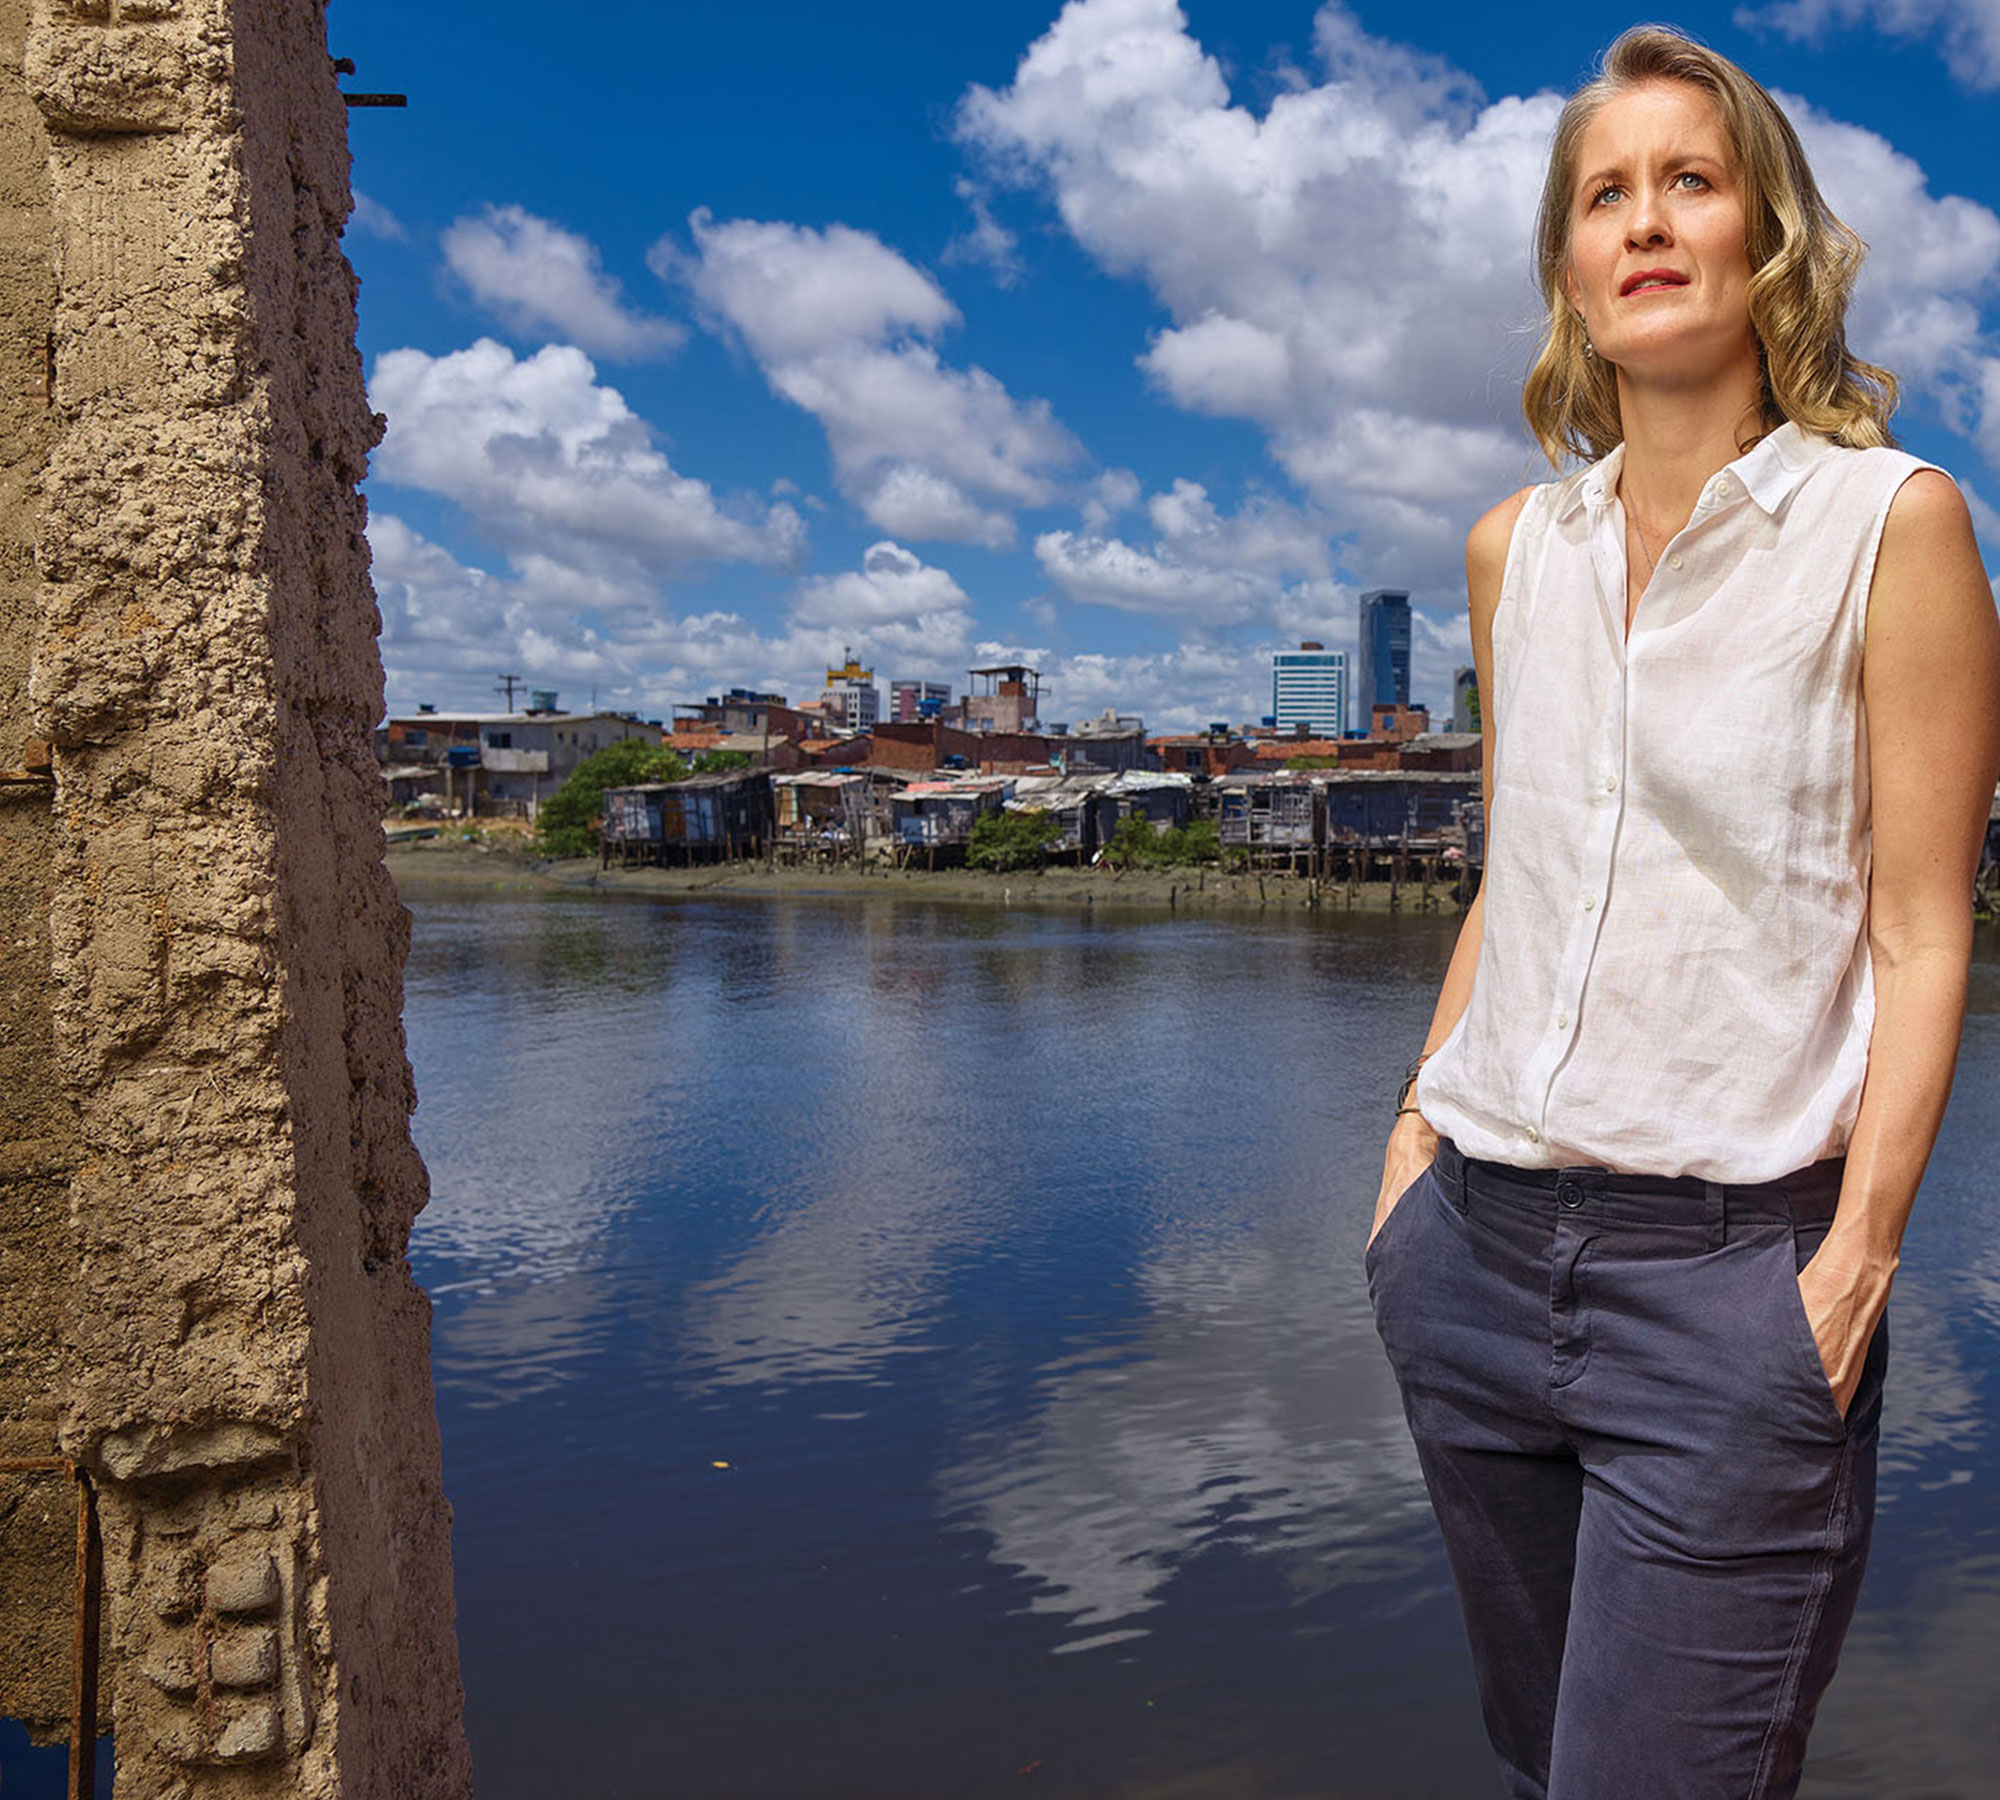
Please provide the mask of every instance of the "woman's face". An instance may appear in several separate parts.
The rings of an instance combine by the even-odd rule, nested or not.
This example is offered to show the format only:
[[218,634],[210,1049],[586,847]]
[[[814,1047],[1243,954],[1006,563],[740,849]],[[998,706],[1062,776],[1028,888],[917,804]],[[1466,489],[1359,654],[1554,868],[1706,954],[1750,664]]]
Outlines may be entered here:
[[1566,296],[1582,317],[1596,352],[1631,377],[1681,384],[1707,381],[1756,366],[1756,342],[1748,307],[1747,199],[1740,165],[1719,112],[1707,94],[1683,83],[1661,79],[1624,91],[1605,103],[1582,135],[1570,205],[1571,244]]

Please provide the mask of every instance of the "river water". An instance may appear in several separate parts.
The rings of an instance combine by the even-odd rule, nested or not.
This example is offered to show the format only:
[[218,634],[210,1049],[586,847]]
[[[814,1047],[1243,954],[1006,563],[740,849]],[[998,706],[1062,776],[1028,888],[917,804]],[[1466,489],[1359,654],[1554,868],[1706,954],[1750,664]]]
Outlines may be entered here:
[[[406,1021],[434,1194],[411,1251],[435,1302],[434,1361],[454,1536],[468,1721],[482,1800],[574,1794],[955,1800],[1026,1793],[1154,1800],[1450,1800],[1496,1794],[1447,1578],[1366,1300],[1359,1260],[1391,1095],[1425,1024],[1456,926],[1440,917],[1113,917],[880,900],[680,901],[416,893]],[[2000,944],[1984,933],[1958,1086],[1898,1278],[1877,1556],[1803,1789],[1809,1800],[1993,1800],[2000,1795],[2000,1202]]]

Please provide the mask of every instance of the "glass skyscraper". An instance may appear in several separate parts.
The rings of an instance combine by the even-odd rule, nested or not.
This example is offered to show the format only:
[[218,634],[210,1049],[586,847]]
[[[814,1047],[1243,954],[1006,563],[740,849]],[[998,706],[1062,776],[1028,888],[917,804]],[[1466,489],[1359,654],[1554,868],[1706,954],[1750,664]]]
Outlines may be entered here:
[[1408,706],[1410,699],[1411,610],[1407,591],[1372,590],[1362,594],[1358,670],[1361,705],[1366,719],[1375,707],[1385,705]]
[[1302,724],[1313,737],[1338,737],[1345,729],[1347,709],[1347,655],[1342,651],[1328,651],[1318,642],[1304,642],[1297,652],[1277,652],[1273,658],[1273,721],[1280,732],[1292,732]]

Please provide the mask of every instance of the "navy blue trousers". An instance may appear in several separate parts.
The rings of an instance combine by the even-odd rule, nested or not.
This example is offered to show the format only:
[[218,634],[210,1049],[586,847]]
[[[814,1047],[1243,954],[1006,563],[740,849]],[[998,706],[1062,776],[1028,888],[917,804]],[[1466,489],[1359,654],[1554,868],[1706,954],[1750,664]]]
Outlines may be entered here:
[[1514,1800],[1771,1800],[1796,1793],[1809,1731],[1855,1606],[1871,1531],[1887,1327],[1877,1332],[1857,1395],[1843,1418],[1822,1367],[1796,1281],[1834,1216],[1842,1166],[1823,1162],[1770,1185],[1734,1186],[1581,1168],[1535,1172],[1466,1159],[1445,1140],[1435,1163],[1399,1202],[1366,1256],[1371,1296],[1445,1543],[1472,1647],[1487,1728]]

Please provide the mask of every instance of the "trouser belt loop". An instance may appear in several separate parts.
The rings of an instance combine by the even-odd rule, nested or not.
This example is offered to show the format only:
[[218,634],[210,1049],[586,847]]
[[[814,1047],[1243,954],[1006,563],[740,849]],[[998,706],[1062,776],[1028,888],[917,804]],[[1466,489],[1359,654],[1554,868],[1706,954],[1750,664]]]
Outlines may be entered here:
[[1727,1190],[1726,1184],[1710,1181],[1705,1183],[1708,1211],[1708,1246],[1710,1250],[1722,1249],[1728,1241]]

